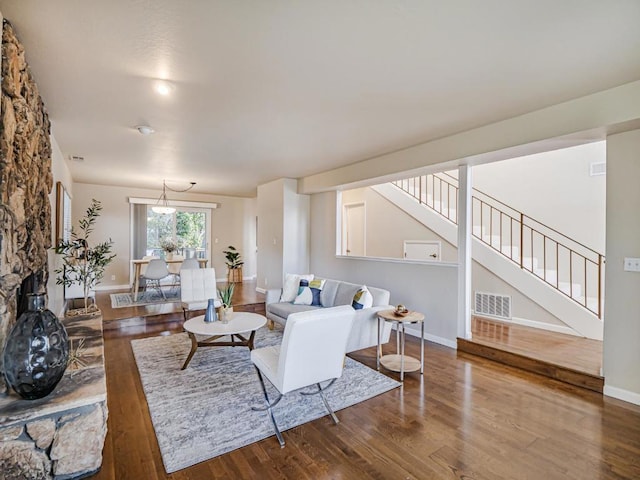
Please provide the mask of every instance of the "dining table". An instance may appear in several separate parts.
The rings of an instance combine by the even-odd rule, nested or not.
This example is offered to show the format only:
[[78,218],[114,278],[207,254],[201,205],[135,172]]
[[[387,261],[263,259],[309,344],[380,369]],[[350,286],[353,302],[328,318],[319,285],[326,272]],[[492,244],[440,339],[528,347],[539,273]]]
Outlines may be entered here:
[[[134,301],[137,301],[139,292],[141,271],[143,265],[147,265],[151,259],[135,259],[130,261],[132,262],[134,275],[133,290],[133,297]],[[197,258],[200,268],[206,268],[209,259],[203,258]],[[181,264],[183,261],[183,259],[172,259],[164,261],[169,265],[174,264]]]

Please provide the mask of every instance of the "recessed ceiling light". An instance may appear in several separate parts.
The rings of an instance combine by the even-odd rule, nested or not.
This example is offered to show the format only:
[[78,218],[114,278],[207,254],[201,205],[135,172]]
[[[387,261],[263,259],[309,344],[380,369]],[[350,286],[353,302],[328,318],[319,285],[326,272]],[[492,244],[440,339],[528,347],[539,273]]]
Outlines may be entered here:
[[151,126],[145,125],[139,125],[135,127],[141,135],[149,135],[155,133],[155,131]]
[[159,94],[165,96],[167,96],[173,91],[174,87],[172,84],[166,81],[157,81],[154,86],[155,91]]

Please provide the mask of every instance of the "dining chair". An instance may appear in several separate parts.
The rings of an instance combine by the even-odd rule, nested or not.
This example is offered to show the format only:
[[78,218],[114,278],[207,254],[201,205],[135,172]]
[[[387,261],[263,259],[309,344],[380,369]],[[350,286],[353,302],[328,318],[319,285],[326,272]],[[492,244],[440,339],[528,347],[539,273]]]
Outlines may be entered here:
[[195,269],[201,268],[198,259],[194,258],[188,258],[183,260],[182,264],[180,266],[180,270]]
[[181,291],[180,291],[184,320],[188,320],[187,313],[196,310],[202,310],[206,309],[209,299],[213,298],[215,308],[220,307],[222,303],[218,296],[215,273],[215,268],[190,268],[188,269],[181,269],[180,282]]
[[154,288],[159,291],[163,299],[167,299],[161,287],[160,281],[168,276],[169,272],[167,264],[164,259],[155,258],[150,260],[143,277],[145,280],[145,287],[149,287]]
[[[354,315],[354,309],[348,305],[300,312],[289,315],[285,327],[281,346],[270,346],[251,350],[251,359],[256,369],[265,399],[265,407],[253,407],[253,410],[268,411],[277,438],[281,447],[286,446],[274,416],[273,407],[278,404],[285,394],[307,386],[316,385],[317,390],[299,392],[303,395],[319,395],[335,424],[340,422],[323,394],[342,375],[346,352],[347,341],[351,331]],[[270,401],[263,377],[265,376],[280,394],[276,399]],[[320,382],[327,382],[323,387]]]
[[[140,275],[143,276],[146,272],[147,266],[148,268],[148,263],[142,263],[140,266]],[[150,255],[146,255],[142,257],[142,260],[149,261],[153,259],[157,259],[161,257]]]
[[179,285],[180,271],[182,267],[182,262],[177,264],[177,261],[184,261],[184,256],[179,254],[173,254],[172,260],[175,262],[168,263],[168,269],[169,273],[172,277],[172,292],[174,287],[176,290]]

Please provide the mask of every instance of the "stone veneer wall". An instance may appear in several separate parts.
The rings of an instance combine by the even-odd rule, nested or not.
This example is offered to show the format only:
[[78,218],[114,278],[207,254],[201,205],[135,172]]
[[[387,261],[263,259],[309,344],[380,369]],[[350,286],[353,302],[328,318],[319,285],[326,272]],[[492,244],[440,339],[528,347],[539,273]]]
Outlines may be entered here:
[[47,251],[51,246],[51,208],[49,198],[53,183],[51,167],[50,123],[36,84],[26,63],[24,49],[16,37],[11,24],[4,19],[2,31],[2,74],[0,104],[0,349],[4,344],[7,334],[16,319],[16,292],[22,281],[32,273],[44,272],[42,289],[46,289],[47,274]]
[[[7,333],[16,321],[17,291],[23,280],[33,273],[41,273],[43,282],[38,291],[46,291],[48,250],[51,246],[51,209],[49,198],[53,183],[51,164],[50,123],[37,87],[26,63],[24,49],[17,39],[10,24],[4,20],[2,32],[2,76],[0,98],[0,348],[4,347]],[[2,393],[4,382],[0,380],[0,479],[64,479],[84,476],[100,468],[107,426],[106,382],[103,357],[102,318],[75,317],[63,320],[74,350],[78,354],[79,340],[83,340],[82,365],[68,368],[55,390],[46,398],[35,400],[23,400],[12,392]]]

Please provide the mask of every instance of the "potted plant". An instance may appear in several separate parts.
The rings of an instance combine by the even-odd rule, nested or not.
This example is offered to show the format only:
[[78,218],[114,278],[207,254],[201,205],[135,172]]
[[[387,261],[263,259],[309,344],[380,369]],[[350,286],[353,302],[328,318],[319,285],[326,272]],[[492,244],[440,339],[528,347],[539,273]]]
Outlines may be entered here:
[[84,299],[84,308],[78,309],[72,312],[79,315],[100,312],[95,304],[89,305],[89,293],[100,283],[106,267],[116,255],[111,252],[113,243],[111,239],[93,246],[89,244],[89,238],[102,209],[101,202],[93,198],[90,205],[87,209],[85,216],[79,222],[79,232],[72,228],[70,240],[61,240],[55,248],[56,253],[62,255],[63,265],[54,271],[57,275],[56,284],[68,287],[78,283],[82,286]]
[[235,283],[228,283],[227,286],[221,289],[218,289],[218,295],[222,303],[221,310],[221,315],[223,319],[227,319],[229,314],[233,313],[232,299],[235,287]]
[[160,242],[160,246],[164,252],[166,260],[172,260],[174,252],[178,249],[178,246],[174,240],[170,238],[165,238]]
[[237,250],[235,247],[230,245],[227,250],[223,251],[225,255],[225,262],[228,268],[228,276],[227,281],[230,283],[242,283],[242,266],[244,263],[241,258],[241,254]]

